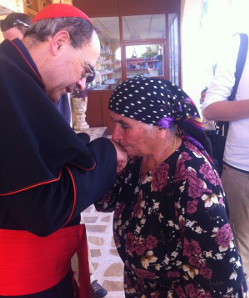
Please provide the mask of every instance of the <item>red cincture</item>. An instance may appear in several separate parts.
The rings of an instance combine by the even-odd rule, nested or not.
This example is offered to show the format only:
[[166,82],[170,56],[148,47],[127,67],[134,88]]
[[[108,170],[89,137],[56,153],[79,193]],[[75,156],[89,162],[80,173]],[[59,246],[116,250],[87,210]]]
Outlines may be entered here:
[[85,225],[78,225],[60,229],[56,232],[46,237],[39,237],[26,231],[0,229],[0,295],[7,296],[14,296],[31,294],[41,292],[54,286],[62,280],[71,269],[71,258],[77,252],[79,263],[79,272],[80,298],[91,298],[90,285],[90,279],[88,261],[88,254],[86,234],[85,229]]

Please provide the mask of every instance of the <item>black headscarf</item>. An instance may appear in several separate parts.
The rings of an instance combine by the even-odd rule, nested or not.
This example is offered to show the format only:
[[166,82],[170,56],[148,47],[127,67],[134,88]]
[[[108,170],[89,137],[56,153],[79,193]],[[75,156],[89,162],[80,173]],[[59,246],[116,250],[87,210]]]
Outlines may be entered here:
[[186,93],[173,83],[161,78],[149,78],[140,75],[128,80],[124,82],[116,88],[111,97],[109,103],[109,109],[114,112],[122,116],[130,118],[143,123],[168,129],[173,125],[175,125],[177,129],[177,135],[189,140],[197,146],[206,155],[206,151],[211,155],[211,147],[209,139],[206,136],[203,125],[196,106]]

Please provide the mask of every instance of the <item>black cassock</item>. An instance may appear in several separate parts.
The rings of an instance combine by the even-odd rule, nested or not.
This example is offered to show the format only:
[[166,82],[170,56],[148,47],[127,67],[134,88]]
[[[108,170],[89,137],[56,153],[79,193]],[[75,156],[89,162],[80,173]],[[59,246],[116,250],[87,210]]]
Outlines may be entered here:
[[[98,199],[112,187],[116,176],[116,152],[111,142],[103,137],[89,143],[89,136],[85,134],[77,135],[62,117],[44,91],[44,86],[38,71],[28,52],[19,39],[11,42],[6,40],[0,44],[0,180],[0,229],[19,230],[25,230],[42,237],[49,235],[64,226],[78,225],[80,218],[80,213]],[[54,294],[55,289],[26,297],[60,297],[70,298],[67,293],[67,286],[72,283],[69,274],[58,288],[61,294]]]

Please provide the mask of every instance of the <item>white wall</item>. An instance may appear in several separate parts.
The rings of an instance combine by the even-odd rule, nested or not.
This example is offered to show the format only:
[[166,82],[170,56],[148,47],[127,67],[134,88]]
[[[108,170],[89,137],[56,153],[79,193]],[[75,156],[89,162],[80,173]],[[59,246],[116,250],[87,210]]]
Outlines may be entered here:
[[203,67],[200,52],[201,48],[200,39],[201,39],[199,25],[200,20],[200,16],[201,0],[185,0],[182,13],[181,36],[181,48],[182,54],[181,58],[182,72],[182,88],[196,103],[198,100],[200,91],[203,86],[202,70],[200,71]]
[[[212,77],[212,65],[216,63],[222,53],[225,49],[224,46],[228,38],[235,32],[247,27],[249,10],[248,11],[249,2],[248,0],[183,0],[183,5],[181,31],[182,42],[181,46],[182,52],[182,86],[185,92],[194,100],[196,104],[199,104],[201,90],[208,86]],[[202,11],[202,6],[205,1],[209,2],[208,3],[206,16],[202,20],[202,26],[200,26]]]
[[19,0],[1,0],[1,6],[2,6],[9,9],[10,10],[15,11],[17,10],[19,5],[21,5],[23,8],[23,5],[21,1]]

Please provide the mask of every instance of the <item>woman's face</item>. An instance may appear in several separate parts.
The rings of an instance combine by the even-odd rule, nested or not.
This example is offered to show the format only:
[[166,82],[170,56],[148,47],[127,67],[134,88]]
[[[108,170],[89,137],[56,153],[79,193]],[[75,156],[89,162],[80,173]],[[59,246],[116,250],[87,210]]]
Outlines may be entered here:
[[124,117],[118,114],[111,111],[110,114],[111,118],[115,124],[114,129],[112,136],[112,140],[120,142],[119,143],[129,156],[142,156],[152,154],[154,146],[156,146],[157,138],[157,134],[158,128],[150,125],[139,122],[130,118]]

